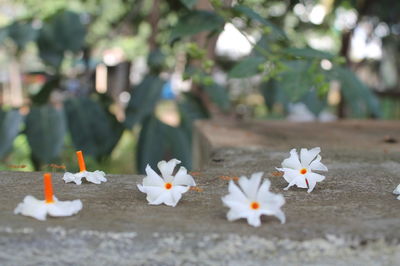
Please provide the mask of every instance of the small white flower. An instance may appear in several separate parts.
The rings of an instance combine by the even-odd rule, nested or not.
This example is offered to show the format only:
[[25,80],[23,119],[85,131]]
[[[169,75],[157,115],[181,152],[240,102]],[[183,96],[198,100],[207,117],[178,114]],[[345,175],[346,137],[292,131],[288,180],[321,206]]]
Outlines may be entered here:
[[270,185],[270,181],[266,178],[260,187],[263,172],[252,174],[251,178],[248,180],[245,176],[241,177],[238,182],[241,189],[231,180],[229,184],[229,194],[223,197],[222,200],[225,205],[230,208],[229,212],[227,214],[227,219],[230,221],[236,220],[242,218],[246,218],[248,223],[256,228],[261,225],[260,215],[266,215],[275,216],[280,220],[282,224],[285,223],[285,216],[280,208],[284,205],[285,201],[284,197],[280,194],[275,194],[269,191]]
[[91,182],[97,184],[101,184],[101,182],[106,182],[107,180],[105,177],[105,172],[96,170],[95,172],[90,172],[86,170],[86,166],[83,155],[82,151],[77,151],[76,153],[79,166],[81,172],[75,173],[66,172],[63,177],[63,179],[65,183],[74,182],[79,186],[82,182],[82,178],[84,178],[89,182]]
[[147,201],[152,205],[158,205],[163,203],[174,208],[181,198],[183,193],[187,192],[190,188],[190,186],[196,186],[195,182],[192,176],[188,174],[185,167],[181,166],[175,176],[173,176],[173,172],[177,164],[181,163],[178,159],[173,159],[167,162],[165,161],[160,161],[157,166],[161,173],[161,178],[148,164],[146,168],[146,176],[143,180],[143,183],[137,185],[138,189],[142,192],[147,194]]
[[14,214],[21,214],[26,216],[30,216],[39,220],[46,220],[46,215],[55,216],[55,217],[70,216],[75,214],[79,212],[82,208],[82,203],[80,200],[66,201],[60,201],[55,197],[53,196],[54,202],[48,203],[44,200],[39,200],[32,196],[29,195],[24,198],[23,202],[18,204],[18,205],[14,211]]
[[398,195],[399,195],[397,198],[399,201],[400,199],[400,183],[393,192],[393,194]]
[[68,201],[59,201],[53,194],[53,190],[51,178],[51,174],[45,172],[43,182],[44,180],[44,190],[45,200],[39,200],[34,197],[29,195],[24,198],[23,202],[18,204],[18,205],[14,211],[14,214],[21,214],[26,216],[30,216],[39,220],[46,220],[47,214],[58,217],[65,216],[70,216],[79,212],[82,208],[82,203],[80,200]]
[[106,182],[107,180],[105,177],[105,172],[96,170],[95,172],[83,171],[76,173],[72,173],[68,172],[64,173],[63,179],[65,183],[74,182],[79,186],[82,182],[82,178],[84,178],[89,182],[97,184],[101,184],[101,182]]
[[290,157],[286,159],[282,162],[282,168],[277,168],[277,170],[285,172],[283,176],[285,180],[289,183],[285,190],[289,189],[291,186],[295,185],[301,188],[308,188],[307,192],[310,193],[314,188],[317,182],[322,182],[325,178],[325,176],[312,172],[315,171],[328,171],[327,167],[321,163],[321,157],[319,154],[321,150],[319,147],[317,147],[310,150],[305,149],[301,149],[300,154],[300,161],[296,149],[292,149],[290,152]]

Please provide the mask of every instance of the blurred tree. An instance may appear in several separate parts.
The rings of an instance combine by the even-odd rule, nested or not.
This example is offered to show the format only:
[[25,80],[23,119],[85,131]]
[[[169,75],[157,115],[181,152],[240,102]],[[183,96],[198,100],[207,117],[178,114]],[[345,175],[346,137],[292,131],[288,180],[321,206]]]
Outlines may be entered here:
[[[29,99],[23,103],[31,108],[25,119],[19,112],[4,105],[0,117],[0,135],[5,137],[0,140],[0,156],[4,157],[12,148],[10,144],[18,134],[22,124],[25,128],[19,133],[27,135],[36,169],[40,169],[41,165],[59,160],[65,134],[70,135],[74,146],[101,161],[109,156],[121,137],[124,130],[140,127],[137,151],[137,167],[142,173],[148,163],[154,167],[158,160],[177,156],[187,168],[191,168],[191,138],[193,122],[197,119],[219,116],[234,117],[241,96],[233,96],[231,83],[247,82],[249,88],[255,87],[264,98],[265,106],[271,114],[280,106],[284,113],[288,113],[289,103],[303,102],[316,116],[329,105],[327,99],[331,82],[341,83],[341,93],[347,104],[342,113],[352,117],[380,117],[380,110],[377,100],[369,89],[349,68],[347,53],[351,29],[342,29],[339,33],[333,25],[339,8],[352,8],[360,11],[356,23],[364,16],[374,14],[392,26],[399,22],[393,12],[374,12],[375,1],[343,1],[324,0],[297,1],[293,0],[277,1],[247,0],[238,1],[202,0],[171,0],[167,1],[121,0],[42,0],[39,6],[36,0],[17,0],[8,4],[22,9],[22,16],[15,18],[0,30],[0,44],[14,55],[20,65],[22,56],[29,46],[34,46],[43,66],[40,70],[47,80],[39,90],[24,92]],[[133,60],[140,56],[147,55],[148,72],[139,83],[128,89],[130,98],[125,105],[112,93],[98,93],[94,80],[97,66],[106,50],[116,46],[122,47],[128,61]],[[175,77],[182,84],[191,84],[187,91],[172,95],[179,114],[177,123],[166,122],[156,111],[163,101],[165,84],[173,82]],[[218,40],[228,27],[235,30],[250,48],[249,52],[235,58],[215,53]],[[312,34],[327,34],[342,43],[340,49],[317,49],[310,44]],[[222,83],[216,76],[219,72],[224,77]],[[249,90],[241,89],[239,95],[247,94]],[[393,9],[400,10],[397,4]]]

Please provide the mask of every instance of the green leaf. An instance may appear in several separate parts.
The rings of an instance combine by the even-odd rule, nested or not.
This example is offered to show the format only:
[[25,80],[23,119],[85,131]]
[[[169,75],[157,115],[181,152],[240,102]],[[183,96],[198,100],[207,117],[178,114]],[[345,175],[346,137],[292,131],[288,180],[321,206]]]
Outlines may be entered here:
[[223,29],[224,23],[224,19],[220,16],[214,12],[207,11],[201,10],[194,10],[189,12],[178,20],[178,23],[172,28],[171,35],[171,41],[172,41],[178,38],[195,35],[201,32],[210,31],[218,31]]
[[302,58],[315,59],[333,59],[336,57],[335,56],[329,53],[321,51],[311,48],[287,48],[289,49],[285,49],[283,52],[289,55]]
[[182,4],[186,6],[188,9],[192,9],[193,7],[197,2],[197,0],[180,0]]
[[37,30],[35,30],[32,26],[30,22],[15,21],[15,22],[8,26],[8,36],[14,41],[18,48],[18,50],[23,50],[28,43],[35,40],[37,37]]
[[359,118],[364,117],[371,115],[375,117],[381,117],[381,112],[378,100],[369,88],[356,76],[354,72],[347,68],[341,67],[334,67],[331,72],[332,78],[340,81],[341,85],[341,91],[346,103],[350,108],[351,112],[351,116]]
[[229,95],[227,89],[214,82],[213,84],[206,86],[203,87],[205,91],[210,98],[212,102],[218,106],[221,110],[226,111],[230,108],[230,100]]
[[327,98],[325,97],[322,98],[318,96],[318,94],[316,90],[312,90],[305,94],[300,101],[304,103],[307,107],[315,116],[319,116],[319,115],[327,105]]
[[47,63],[58,68],[62,61],[65,51],[78,52],[83,48],[86,32],[85,26],[82,23],[78,14],[70,11],[63,11],[57,13],[45,22],[39,33],[38,44],[40,57]]
[[109,156],[121,137],[124,128],[122,124],[118,122],[114,116],[109,113],[96,102],[94,100],[87,98],[78,98],[76,99],[71,99],[65,102],[65,106],[69,128],[74,145],[77,150],[83,150],[85,154],[93,156],[98,159]]
[[126,119],[124,123],[128,128],[132,128],[136,124],[142,122],[143,118],[147,116],[153,112],[155,107],[161,96],[162,89],[165,81],[157,76],[153,75],[147,75],[140,84],[134,87],[131,92],[131,97],[126,109]]
[[153,116],[149,116],[143,122],[138,141],[137,154],[137,164],[139,173],[145,173],[145,169],[148,163],[153,169],[156,169],[157,163],[163,159],[165,154],[166,146],[165,136],[163,135],[163,131],[164,125],[157,119]]
[[63,110],[56,109],[49,105],[45,105],[43,106],[33,106],[26,118],[26,127],[25,131],[32,153],[33,158],[40,161],[42,163],[50,163],[59,157],[64,143],[64,137],[66,133],[66,126],[65,115]]
[[316,87],[313,79],[314,71],[309,72],[312,67],[312,62],[307,61],[303,60],[297,60],[295,61],[288,61],[284,62],[285,70],[278,76],[277,81],[277,85],[279,89],[283,90],[288,97],[290,101],[298,101],[308,92],[312,89]]
[[50,78],[46,81],[46,82],[42,87],[39,92],[31,97],[32,102],[38,105],[46,104],[47,103],[51,93],[54,89],[58,88],[60,83],[60,76],[55,76]]
[[209,114],[207,110],[202,104],[199,99],[195,97],[190,93],[185,93],[178,104],[179,109],[181,118],[181,127],[187,132],[190,137],[192,137],[193,124],[195,120],[209,118]]
[[266,82],[263,82],[260,86],[261,92],[264,98],[265,103],[270,111],[272,111],[275,104],[278,103],[282,104],[286,112],[290,109],[288,107],[290,102],[287,96],[283,90],[279,88],[279,84],[276,79],[271,79]]
[[157,170],[157,163],[162,160],[165,159],[175,158],[183,162],[181,164],[189,169],[191,168],[191,147],[190,138],[187,133],[183,128],[177,128],[169,126],[160,121],[153,115],[146,118],[143,123],[142,129],[139,136],[137,154],[137,163],[139,172],[143,174],[148,163],[153,169]]
[[265,62],[265,59],[261,57],[247,57],[241,61],[236,64],[229,72],[229,77],[234,78],[244,78],[253,76],[259,73],[260,71],[260,65]]
[[253,10],[246,6],[240,5],[234,5],[233,10],[248,17],[249,18],[254,20],[269,28],[271,31],[269,35],[269,39],[277,40],[281,39],[285,39],[287,38],[285,32],[273,23],[265,18],[264,18],[259,14]]
[[13,109],[7,112],[1,111],[0,120],[0,158],[3,158],[12,148],[13,143],[15,139],[19,133],[20,128],[23,121],[23,117],[18,110]]

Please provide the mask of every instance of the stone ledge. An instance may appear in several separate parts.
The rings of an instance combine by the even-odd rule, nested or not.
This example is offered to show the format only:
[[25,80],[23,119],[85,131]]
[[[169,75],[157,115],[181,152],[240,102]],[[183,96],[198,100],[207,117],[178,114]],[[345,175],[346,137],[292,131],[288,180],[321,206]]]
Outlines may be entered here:
[[[53,178],[55,196],[62,200],[82,199],[84,209],[76,216],[65,218],[50,218],[44,222],[13,214],[14,209],[24,196],[29,194],[42,198],[42,173],[0,172],[0,184],[3,188],[0,198],[0,260],[2,265],[46,264],[125,265],[204,265],[215,264],[246,265],[309,264],[342,265],[357,264],[372,265],[381,264],[394,265],[400,259],[400,203],[391,192],[400,181],[400,143],[385,143],[386,135],[400,141],[400,123],[356,121],[321,124],[291,124],[284,122],[252,122],[237,124],[227,122],[201,121],[196,125],[194,143],[201,167],[195,178],[203,192],[189,191],[175,208],[163,206],[148,206],[144,195],[135,188],[143,176],[111,175],[108,182],[100,185],[84,183],[80,186],[62,183],[61,174],[55,174]],[[247,175],[262,170],[271,179],[273,192],[284,194],[287,203],[283,208],[288,222],[282,226],[276,218],[265,217],[260,228],[249,227],[244,220],[230,223],[225,218],[227,208],[223,207],[220,198],[227,193],[227,181],[219,177]],[[287,155],[291,147],[307,147],[322,146],[323,161],[330,169],[324,182],[318,184],[315,190],[310,194],[301,189],[281,190],[287,185],[283,179],[274,175],[274,170]]]

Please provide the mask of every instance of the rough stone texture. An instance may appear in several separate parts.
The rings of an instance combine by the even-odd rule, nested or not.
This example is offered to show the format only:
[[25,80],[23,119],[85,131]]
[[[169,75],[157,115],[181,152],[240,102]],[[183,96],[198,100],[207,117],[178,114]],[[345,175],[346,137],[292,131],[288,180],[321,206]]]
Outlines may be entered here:
[[[386,122],[357,121],[326,124],[291,124],[283,122],[254,122],[241,124],[201,121],[196,126],[194,145],[196,165],[202,170],[194,176],[203,192],[189,191],[176,208],[146,205],[145,196],[136,189],[136,183],[140,182],[141,176],[114,175],[109,177],[109,182],[99,185],[85,183],[80,186],[62,183],[61,174],[55,174],[53,178],[55,195],[61,200],[70,200],[80,198],[83,202],[83,210],[76,216],[65,218],[50,218],[43,223],[28,217],[13,215],[13,210],[27,193],[42,198],[42,173],[1,172],[0,181],[2,191],[0,197],[0,265],[239,265],[395,265],[400,263],[400,203],[391,192],[400,181],[400,144],[384,142],[390,139],[400,141],[400,123]],[[227,209],[222,206],[220,198],[227,193],[227,181],[220,177],[247,175],[262,170],[272,183],[272,190],[285,196],[287,204],[283,207],[288,222],[282,226],[276,218],[265,217],[260,228],[249,227],[244,220],[229,223],[225,217]],[[290,148],[321,146],[323,161],[329,168],[326,180],[318,184],[313,192],[308,194],[305,189],[292,188],[288,191],[281,190],[287,185],[282,177],[274,176],[275,169],[288,154]]]

